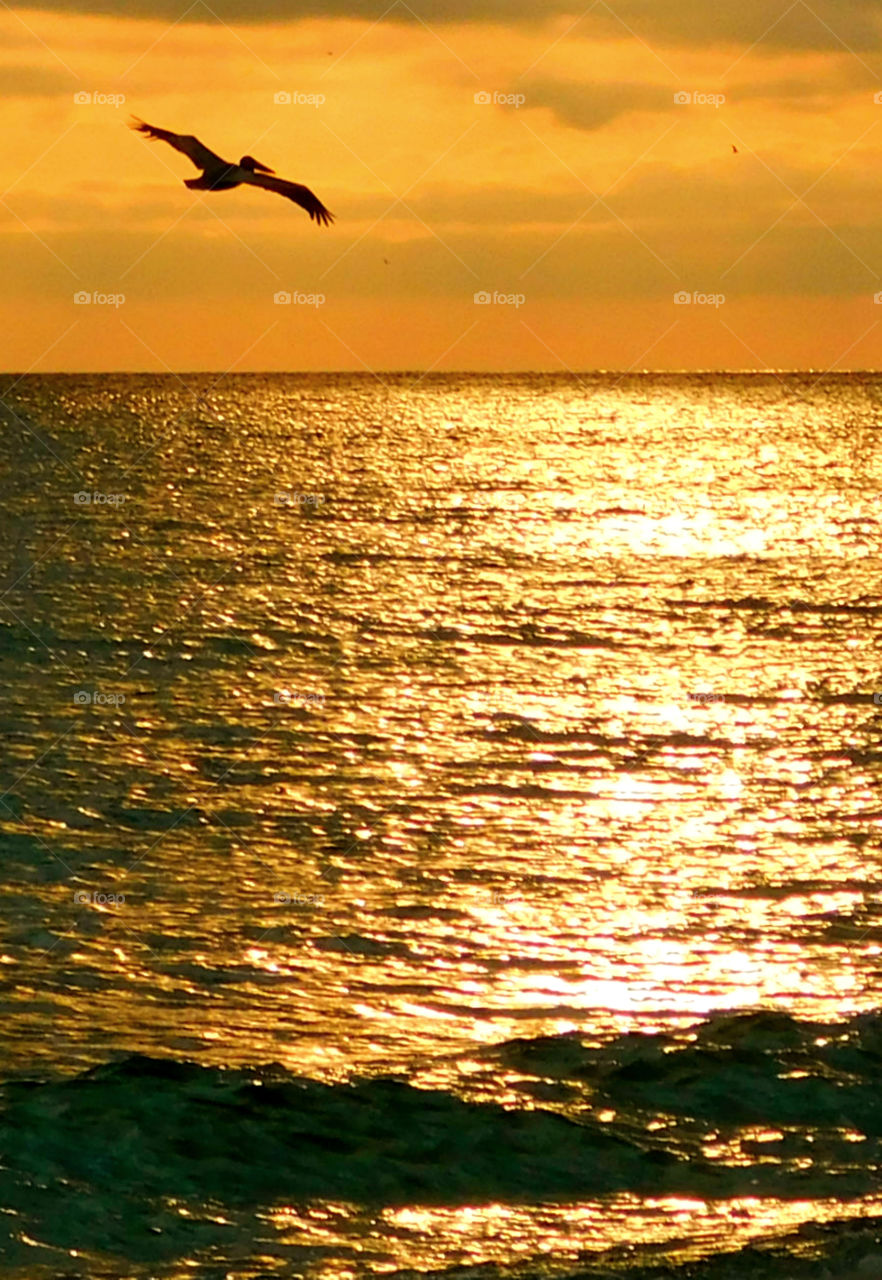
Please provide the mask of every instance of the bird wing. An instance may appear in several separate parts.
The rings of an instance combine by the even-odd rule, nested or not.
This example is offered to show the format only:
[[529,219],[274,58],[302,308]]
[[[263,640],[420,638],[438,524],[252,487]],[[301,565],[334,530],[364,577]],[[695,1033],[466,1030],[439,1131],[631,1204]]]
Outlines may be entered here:
[[227,163],[192,135],[180,135],[148,124],[134,116],[130,127],[142,133],[152,140],[163,140],[190,159],[196,167],[204,171]]
[[311,218],[322,225],[328,225],[334,221],[334,216],[322,203],[308,187],[259,172],[247,172],[242,181],[280,194],[291,200],[306,210]]

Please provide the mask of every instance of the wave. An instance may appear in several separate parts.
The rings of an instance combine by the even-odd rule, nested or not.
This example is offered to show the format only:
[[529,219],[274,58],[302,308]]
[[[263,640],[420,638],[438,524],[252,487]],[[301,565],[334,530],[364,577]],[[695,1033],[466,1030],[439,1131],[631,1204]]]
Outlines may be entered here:
[[[62,1080],[10,1080],[3,1086],[0,1119],[0,1189],[4,1204],[36,1234],[57,1248],[77,1248],[87,1222],[94,1247],[110,1247],[121,1216],[128,1215],[127,1248],[138,1253],[144,1213],[135,1206],[209,1202],[236,1207],[320,1201],[373,1206],[573,1203],[611,1196],[774,1197],[778,1200],[865,1196],[875,1188],[882,1135],[882,1013],[865,1014],[837,1024],[801,1022],[779,1012],[716,1015],[695,1028],[670,1035],[629,1034],[599,1045],[577,1033],[508,1041],[477,1053],[449,1088],[422,1088],[418,1078],[381,1076],[326,1083],[294,1074],[278,1064],[232,1069],[134,1055]],[[491,1099],[503,1078],[507,1102]]]

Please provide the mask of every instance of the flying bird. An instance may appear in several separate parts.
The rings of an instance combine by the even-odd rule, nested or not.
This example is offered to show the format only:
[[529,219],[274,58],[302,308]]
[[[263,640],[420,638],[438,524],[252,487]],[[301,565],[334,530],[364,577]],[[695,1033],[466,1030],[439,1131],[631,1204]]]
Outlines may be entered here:
[[198,178],[184,179],[184,184],[191,189],[212,191],[227,190],[243,184],[253,185],[282,195],[305,209],[311,218],[321,225],[329,225],[335,217],[305,185],[284,180],[276,176],[274,170],[262,164],[249,155],[242,156],[238,164],[224,160],[191,135],[181,135],[148,124],[134,116],[129,126],[152,140],[163,140],[189,158],[202,173]]
[[738,154],[738,149],[736,145],[732,143],[732,149],[733,153]]

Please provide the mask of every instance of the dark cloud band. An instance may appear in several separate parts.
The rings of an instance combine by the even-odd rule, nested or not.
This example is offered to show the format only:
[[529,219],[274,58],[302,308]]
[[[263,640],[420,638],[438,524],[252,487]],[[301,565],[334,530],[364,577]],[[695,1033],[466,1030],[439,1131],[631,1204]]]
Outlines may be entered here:
[[[803,0],[777,14],[767,0],[743,0],[738,4],[715,5],[705,0],[601,0],[574,29],[574,34],[624,35],[632,30],[644,40],[664,46],[727,45],[751,47],[758,53],[785,48],[864,52],[882,49],[882,15],[877,0]],[[299,0],[295,7],[287,0],[210,0],[210,4],[199,0],[38,0],[31,6],[49,11],[209,24],[219,19],[233,25],[286,22],[302,19],[337,18],[403,23],[422,22],[431,25],[465,22],[536,25],[574,12],[573,0],[547,0],[539,7],[534,0],[398,0],[390,6],[387,0]]]

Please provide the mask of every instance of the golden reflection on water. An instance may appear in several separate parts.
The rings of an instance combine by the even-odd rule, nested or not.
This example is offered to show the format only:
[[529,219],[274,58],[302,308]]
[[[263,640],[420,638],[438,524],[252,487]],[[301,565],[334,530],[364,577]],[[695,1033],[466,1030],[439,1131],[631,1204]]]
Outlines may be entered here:
[[[878,1003],[879,709],[878,460],[854,457],[849,422],[876,412],[848,389],[814,407],[770,384],[623,380],[587,390],[558,382],[426,383],[390,406],[358,379],[315,395],[276,379],[236,392],[233,378],[208,423],[186,425],[133,472],[125,525],[137,543],[137,571],[112,511],[95,512],[45,549],[38,587],[9,603],[67,664],[63,681],[50,685],[27,630],[7,637],[22,683],[9,717],[8,827],[23,846],[0,958],[18,980],[9,1000],[10,1068],[31,1069],[33,1052],[73,1070],[122,1051],[180,1055],[223,1066],[275,1060],[302,1076],[423,1068],[437,1084],[462,1085],[462,1054],[509,1039],[578,1030],[594,1037],[691,1026],[714,1010],[763,1006],[817,1019],[839,1019]],[[736,1210],[661,1203],[662,1225],[629,1199],[541,1220],[509,1207],[391,1214],[396,1265],[452,1265],[453,1252],[510,1259],[529,1247],[565,1252],[587,1239],[642,1237]],[[108,418],[94,390],[69,422],[71,438],[110,471],[130,460],[157,403],[135,391],[126,415]],[[750,1229],[820,1212],[819,1207],[749,1205]],[[126,695],[125,709],[71,704],[71,681]],[[73,889],[125,893],[125,904],[73,903]],[[276,491],[323,494],[321,507],[274,505]],[[33,500],[62,507],[51,481]],[[408,1248],[406,1231],[445,1240]]]
[[[847,1206],[836,1200],[798,1200],[774,1206],[757,1197],[741,1197],[711,1202],[691,1197],[637,1197],[618,1194],[600,1202],[534,1208],[492,1204],[454,1209],[414,1206],[382,1211],[360,1222],[369,1242],[361,1251],[361,1265],[375,1274],[408,1269],[423,1272],[446,1266],[476,1266],[553,1258],[556,1265],[586,1260],[585,1256],[639,1240],[641,1247],[668,1247],[652,1257],[656,1265],[667,1258],[680,1264],[706,1256],[716,1244],[733,1252],[775,1229],[794,1230],[806,1223],[858,1217],[880,1211],[882,1201],[871,1197]],[[266,1215],[268,1222],[291,1243],[328,1246],[348,1243],[356,1206],[322,1204],[304,1213],[288,1207]],[[317,1276],[336,1274],[319,1263],[311,1273]]]

